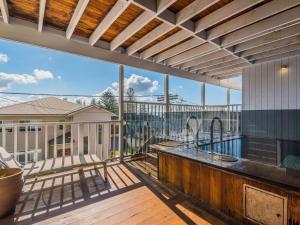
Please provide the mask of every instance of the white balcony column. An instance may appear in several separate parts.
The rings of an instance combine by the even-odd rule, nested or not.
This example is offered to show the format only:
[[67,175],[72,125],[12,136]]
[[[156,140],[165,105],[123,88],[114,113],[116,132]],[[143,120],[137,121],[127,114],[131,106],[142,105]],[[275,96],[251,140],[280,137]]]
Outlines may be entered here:
[[202,106],[201,115],[201,119],[200,123],[201,121],[200,125],[201,124],[200,128],[201,126],[201,131],[204,132],[204,122],[205,122],[204,118],[204,114],[206,101],[205,102],[206,98],[205,94],[206,92],[205,84],[203,81],[201,84],[200,102],[200,106]]
[[166,118],[165,123],[165,135],[168,136],[169,136],[170,114],[169,116],[170,111],[170,107],[169,90],[169,76],[170,75],[166,74],[164,76],[164,98],[166,111],[165,113],[166,117],[164,118]]
[[203,83],[205,82],[201,83],[201,94],[200,105],[204,107],[205,107],[206,102],[205,101],[205,91],[206,93],[205,88],[205,83]]
[[231,101],[231,89],[228,88],[227,91],[227,128],[229,132],[231,129],[231,123],[230,125],[231,115],[230,116],[231,111],[230,109],[231,105],[230,107]]
[[119,118],[120,122],[119,127],[119,147],[120,159],[121,163],[123,161],[124,151],[124,125],[123,127],[124,121],[124,65],[120,65],[119,68]]

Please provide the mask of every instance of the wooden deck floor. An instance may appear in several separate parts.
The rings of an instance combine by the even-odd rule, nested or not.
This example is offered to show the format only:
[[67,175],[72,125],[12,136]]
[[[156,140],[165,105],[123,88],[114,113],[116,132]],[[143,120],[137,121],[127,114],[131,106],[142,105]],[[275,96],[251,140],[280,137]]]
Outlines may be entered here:
[[0,220],[0,224],[49,224],[53,225],[60,224],[78,224],[82,225],[101,224],[173,224],[209,224],[220,225],[226,223],[208,213],[195,205],[181,195],[176,194],[173,190],[161,188],[159,185],[151,185],[151,180],[145,181],[143,177],[138,176],[135,170],[139,165],[139,161],[126,164],[115,164],[108,166],[108,182],[105,184],[103,180],[103,169],[86,168],[81,171],[76,170],[27,180],[14,215],[4,220]]

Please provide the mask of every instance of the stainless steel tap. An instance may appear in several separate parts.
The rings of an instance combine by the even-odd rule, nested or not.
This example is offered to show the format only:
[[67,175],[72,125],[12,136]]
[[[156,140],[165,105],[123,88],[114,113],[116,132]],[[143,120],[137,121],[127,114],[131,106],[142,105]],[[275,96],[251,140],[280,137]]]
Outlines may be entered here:
[[223,125],[222,120],[218,117],[214,117],[212,120],[210,128],[210,143],[211,153],[213,156],[214,152],[214,140],[213,142],[214,134],[213,130],[214,126],[214,122],[217,120],[219,122],[221,131],[220,132],[220,151],[222,154],[222,149],[223,133]]

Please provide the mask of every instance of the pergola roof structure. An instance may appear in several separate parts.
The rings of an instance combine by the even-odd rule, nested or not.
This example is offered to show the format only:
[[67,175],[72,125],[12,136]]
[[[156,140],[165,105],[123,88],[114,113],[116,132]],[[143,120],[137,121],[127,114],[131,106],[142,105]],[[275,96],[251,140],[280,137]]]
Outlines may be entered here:
[[243,68],[255,64],[269,61],[281,57],[300,54],[300,0],[0,0],[0,5],[2,20],[0,24],[0,37],[100,59],[200,81],[240,90],[240,85],[224,79],[240,75]]

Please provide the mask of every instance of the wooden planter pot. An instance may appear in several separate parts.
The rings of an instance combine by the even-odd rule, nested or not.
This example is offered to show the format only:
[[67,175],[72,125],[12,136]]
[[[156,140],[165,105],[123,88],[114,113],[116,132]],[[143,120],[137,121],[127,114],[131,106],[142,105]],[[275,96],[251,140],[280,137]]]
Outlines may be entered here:
[[4,169],[0,169],[0,218],[2,218],[14,212],[16,205],[21,193],[23,186],[24,183],[22,178],[23,170],[19,168],[8,168]]

